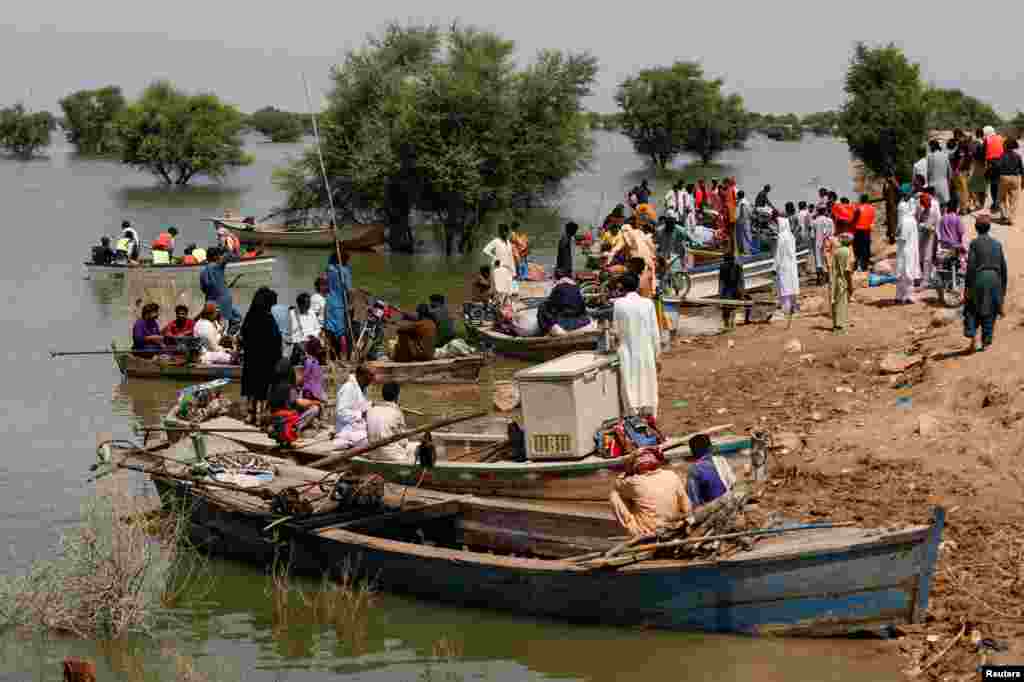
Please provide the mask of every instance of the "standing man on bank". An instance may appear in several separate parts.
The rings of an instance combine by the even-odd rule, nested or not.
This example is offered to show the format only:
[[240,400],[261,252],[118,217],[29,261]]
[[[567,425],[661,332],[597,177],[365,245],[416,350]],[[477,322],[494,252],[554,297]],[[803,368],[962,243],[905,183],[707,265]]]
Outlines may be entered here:
[[968,354],[975,351],[975,339],[979,325],[981,329],[981,346],[978,350],[984,351],[992,344],[995,320],[1003,315],[1003,306],[1008,280],[1008,271],[1004,252],[1000,243],[989,235],[991,219],[989,215],[980,214],[976,222],[977,237],[970,243],[965,281],[964,300],[964,336],[969,339]]
[[557,252],[557,257],[555,271],[563,271],[570,279],[573,275],[573,246],[578,229],[578,225],[571,221],[565,224],[564,232],[559,241]]

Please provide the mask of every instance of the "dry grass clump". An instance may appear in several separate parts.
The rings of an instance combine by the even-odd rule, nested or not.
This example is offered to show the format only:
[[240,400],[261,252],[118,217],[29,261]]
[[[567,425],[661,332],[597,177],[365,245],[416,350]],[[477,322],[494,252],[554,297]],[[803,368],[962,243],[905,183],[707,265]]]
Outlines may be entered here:
[[133,498],[120,495],[94,496],[84,504],[80,523],[62,536],[55,559],[37,561],[25,576],[0,578],[0,623],[23,628],[47,630],[89,639],[113,639],[132,632],[149,632],[180,592],[202,572],[194,554],[182,542],[188,517],[177,513],[165,515],[157,526],[158,534],[155,538],[153,520],[139,522],[138,505]]
[[346,563],[337,578],[332,579],[325,575],[318,585],[305,587],[293,581],[287,563],[277,562],[272,566],[269,589],[272,604],[274,632],[286,638],[289,629],[305,626],[333,627],[338,643],[347,644],[354,656],[365,652],[369,612],[376,602],[376,590],[371,580],[358,579],[358,572],[353,565]]

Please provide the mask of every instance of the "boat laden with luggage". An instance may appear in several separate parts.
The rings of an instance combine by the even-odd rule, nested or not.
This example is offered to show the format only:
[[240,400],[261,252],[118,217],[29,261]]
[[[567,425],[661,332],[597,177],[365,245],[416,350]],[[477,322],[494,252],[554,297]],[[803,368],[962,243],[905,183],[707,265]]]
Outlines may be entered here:
[[[685,554],[660,543],[635,548],[630,555],[607,561],[621,546],[621,528],[609,511],[456,495],[336,474],[328,478],[319,470],[302,467],[274,457],[231,461],[236,443],[199,434],[158,454],[144,450],[110,452],[110,446],[101,447],[101,473],[114,465],[132,467],[150,476],[166,505],[187,510],[190,540],[198,547],[231,558],[267,565],[287,553],[290,569],[303,574],[337,577],[347,572],[372,579],[377,587],[433,600],[588,623],[770,635],[831,636],[921,622],[926,612],[943,529],[944,511],[936,509],[930,524],[891,529],[868,529],[828,524],[766,528],[740,533],[750,540],[731,553]],[[686,520],[700,525],[699,509]]]

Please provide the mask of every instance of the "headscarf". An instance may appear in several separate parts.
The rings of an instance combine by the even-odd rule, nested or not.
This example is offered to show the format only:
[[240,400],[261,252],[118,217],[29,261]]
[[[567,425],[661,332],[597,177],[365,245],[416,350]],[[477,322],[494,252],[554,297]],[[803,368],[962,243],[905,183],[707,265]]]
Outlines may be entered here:
[[652,472],[660,468],[664,461],[664,457],[660,449],[656,448],[645,448],[632,458],[631,463],[632,474],[644,474]]
[[985,126],[983,129],[983,133],[985,137],[987,137],[995,134],[995,130],[994,127],[990,126]]

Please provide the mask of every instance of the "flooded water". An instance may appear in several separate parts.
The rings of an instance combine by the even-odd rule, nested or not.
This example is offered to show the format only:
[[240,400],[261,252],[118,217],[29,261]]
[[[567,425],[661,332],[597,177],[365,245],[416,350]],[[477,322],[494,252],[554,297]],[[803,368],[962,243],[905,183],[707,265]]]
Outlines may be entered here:
[[[78,159],[64,147],[52,149],[49,159],[25,163],[0,161],[6,225],[0,272],[7,303],[0,310],[7,336],[0,362],[5,380],[0,396],[6,448],[0,463],[0,530],[8,548],[0,557],[0,572],[23,572],[34,558],[50,556],[62,530],[75,521],[91,486],[85,483],[98,431],[129,438],[135,425],[157,422],[181,385],[158,381],[122,382],[108,355],[51,360],[49,350],[100,350],[114,339],[126,340],[133,320],[133,301],[126,283],[85,280],[82,261],[100,234],[115,234],[122,218],[131,220],[148,242],[164,222],[180,229],[179,244],[211,242],[214,233],[203,218],[233,208],[261,217],[282,199],[269,180],[272,170],[301,148],[289,145],[251,144],[256,162],[223,184],[173,192],[153,187],[149,178],[110,162]],[[215,584],[179,613],[179,627],[121,649],[98,649],[94,642],[21,640],[11,632],[0,635],[0,680],[59,680],[59,660],[70,652],[98,659],[101,680],[136,679],[179,679],[174,654],[187,657],[211,680],[324,680],[339,675],[356,680],[522,680],[700,679],[829,680],[896,679],[898,663],[875,643],[755,640],[565,625],[382,595],[370,616],[365,640],[358,648],[336,641],[333,630],[316,626],[278,627],[267,594],[268,579],[261,570],[221,561],[212,563]],[[776,201],[811,199],[819,183],[849,187],[846,146],[834,140],[810,138],[798,144],[756,139],[747,150],[728,154],[718,175],[733,174],[750,194],[769,181]],[[623,137],[601,132],[595,168],[569,182],[558,213],[526,223],[540,260],[551,262],[559,224],[571,218],[585,225],[603,216],[630,186],[644,177],[643,164]],[[427,248],[421,255],[356,255],[354,262],[355,283],[399,305],[411,306],[437,290],[461,301],[466,278],[480,263],[477,254],[447,258],[439,254],[428,231],[420,231]],[[310,288],[328,253],[281,251],[271,281],[286,301]],[[490,401],[479,388],[404,393],[404,401],[438,415],[459,404]],[[250,285],[235,290],[243,309],[254,291]],[[506,375],[516,366],[503,365],[491,371]],[[437,661],[434,653],[454,654],[450,661]]]

